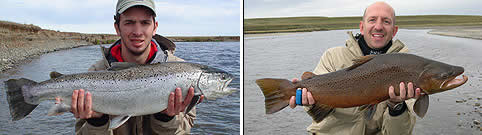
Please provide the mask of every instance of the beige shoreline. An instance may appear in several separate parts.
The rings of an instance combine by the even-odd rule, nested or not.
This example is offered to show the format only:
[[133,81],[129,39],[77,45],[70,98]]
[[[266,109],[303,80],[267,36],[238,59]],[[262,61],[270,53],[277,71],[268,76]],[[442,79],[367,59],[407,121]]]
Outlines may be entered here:
[[[13,44],[24,44],[19,47],[7,47],[12,43],[0,43],[0,71],[5,71],[16,67],[33,59],[34,58],[47,53],[56,51],[60,50],[69,49],[89,45],[94,45],[86,41],[78,40],[56,40],[50,39],[52,40],[46,40],[34,41],[24,42],[20,41]],[[15,45],[10,45],[13,46]]]
[[464,38],[470,38],[475,39],[482,40],[482,26],[451,26],[453,27],[447,26],[449,27],[437,28],[436,28],[428,32],[430,34],[445,36],[459,37]]
[[[482,40],[482,26],[478,25],[480,26],[442,26],[422,27],[411,27],[399,28],[402,29],[433,29],[426,33],[430,34],[455,37],[468,38]],[[292,34],[305,33],[307,32],[288,32],[286,33],[273,33],[253,34],[244,34],[244,37],[254,37],[273,36],[290,35]]]

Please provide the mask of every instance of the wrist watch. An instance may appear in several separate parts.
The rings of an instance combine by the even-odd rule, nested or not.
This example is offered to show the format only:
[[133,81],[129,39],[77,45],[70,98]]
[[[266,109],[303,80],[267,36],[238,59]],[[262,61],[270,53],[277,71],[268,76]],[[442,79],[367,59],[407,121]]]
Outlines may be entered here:
[[400,102],[395,104],[395,103],[389,101],[387,104],[387,105],[391,111],[400,111],[404,109],[405,103],[404,101]]

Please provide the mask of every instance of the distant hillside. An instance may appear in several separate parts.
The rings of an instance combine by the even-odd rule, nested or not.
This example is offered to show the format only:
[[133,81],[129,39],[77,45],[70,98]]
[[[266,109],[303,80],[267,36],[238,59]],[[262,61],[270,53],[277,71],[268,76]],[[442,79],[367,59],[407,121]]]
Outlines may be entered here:
[[37,40],[35,41],[48,40],[68,40],[85,41],[94,44],[110,43],[118,39],[118,36],[111,34],[86,34],[71,32],[62,32],[50,30],[42,29],[40,27],[30,24],[21,24],[12,22],[4,21],[0,21],[0,40],[5,41],[15,41],[19,42],[26,41],[32,41]]
[[[276,18],[266,18],[244,19],[244,34],[270,33],[293,32],[323,31],[324,30],[351,29],[359,29],[359,23],[362,18],[361,15],[357,17],[298,17]],[[425,27],[442,26],[467,26],[482,25],[482,16],[456,15],[418,15],[414,16],[396,16],[396,24],[401,28]]]
[[[114,34],[87,34],[72,32],[62,32],[50,30],[42,29],[40,27],[30,24],[21,24],[12,22],[4,21],[0,21],[0,40],[3,41],[15,40],[18,41],[46,40],[72,40],[85,41],[92,44],[109,44],[115,42],[120,37]],[[207,42],[230,41],[239,41],[241,37],[237,36],[186,36],[168,37],[169,39],[176,42]]]

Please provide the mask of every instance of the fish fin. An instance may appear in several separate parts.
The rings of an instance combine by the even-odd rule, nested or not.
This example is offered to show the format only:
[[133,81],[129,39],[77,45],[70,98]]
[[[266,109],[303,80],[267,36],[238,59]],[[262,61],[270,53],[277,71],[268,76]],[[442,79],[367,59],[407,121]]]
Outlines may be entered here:
[[309,79],[316,75],[317,74],[315,74],[311,72],[304,72],[302,76],[301,77],[302,80]]
[[347,68],[347,70],[351,70],[354,69],[359,66],[369,61],[375,57],[375,55],[369,55],[365,56],[362,56],[356,59],[352,60],[353,61],[353,65]]
[[52,106],[49,110],[47,115],[49,116],[53,116],[60,115],[66,112],[68,112],[72,109],[71,108],[70,106],[63,103],[58,103],[60,104],[56,104]]
[[7,89],[7,99],[9,106],[11,116],[13,121],[19,120],[23,118],[32,112],[38,105],[33,105],[26,102],[25,103],[25,99],[30,97],[24,97],[23,91],[22,90],[22,86],[29,86],[37,84],[37,82],[28,79],[22,78],[20,79],[11,79],[5,82]]
[[112,130],[117,128],[126,122],[131,116],[129,115],[118,115],[120,116],[116,116],[111,119],[109,126],[109,130]]
[[57,78],[61,76],[62,76],[64,75],[60,73],[55,71],[51,71],[53,72],[50,72],[50,78],[53,78],[51,79],[56,78]]
[[310,110],[307,112],[313,119],[315,121],[318,123],[322,121],[327,115],[334,111],[334,108],[327,105],[317,104],[313,104]]
[[[291,96],[295,96],[295,92],[296,89],[294,85],[289,80],[283,79],[263,78],[264,79],[260,79],[256,80],[256,82],[261,89],[265,97],[265,106],[266,112],[267,114],[271,114],[279,111],[289,105],[289,101]],[[294,93],[293,95],[287,95],[290,90]]]
[[[192,99],[190,103],[187,107],[185,111],[183,112],[188,113],[189,113],[189,112],[197,103],[200,99],[201,95],[195,95]],[[186,114],[185,116],[187,116]]]
[[421,95],[416,101],[413,107],[414,112],[418,115],[417,116],[421,117],[422,118],[424,117],[428,110],[429,104],[429,99],[428,94],[423,94],[425,95]]
[[377,106],[377,104],[369,104],[371,105],[366,105],[365,104],[364,109],[366,109],[365,114],[365,118],[366,120],[370,120],[374,117],[373,116],[375,113]]
[[112,71],[116,71],[126,69],[137,66],[138,64],[139,66],[139,64],[128,62],[113,62],[112,64],[111,62],[111,67],[106,70]]

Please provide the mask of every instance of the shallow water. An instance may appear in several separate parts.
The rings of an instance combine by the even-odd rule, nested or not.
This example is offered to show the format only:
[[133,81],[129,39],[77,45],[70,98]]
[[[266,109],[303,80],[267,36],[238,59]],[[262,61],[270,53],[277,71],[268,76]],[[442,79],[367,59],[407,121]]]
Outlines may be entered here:
[[[268,77],[273,78],[283,78],[287,79],[296,78],[300,78],[301,74],[306,71],[312,71],[317,64],[322,54],[326,49],[337,46],[343,46],[348,37],[345,30],[337,30],[333,31],[325,31],[302,33],[288,35],[256,37],[246,37],[244,43],[244,133],[249,134],[299,134],[306,133],[306,127],[310,125],[312,120],[300,106],[294,109],[286,108],[274,114],[269,115],[265,114],[264,101],[264,97],[261,91],[255,83],[256,79],[264,78]],[[418,118],[413,134],[482,134],[478,125],[474,124],[474,120],[481,121],[482,117],[481,108],[474,103],[481,103],[482,93],[482,40],[478,40],[434,35],[427,34],[427,30],[412,30],[400,29],[395,38],[400,40],[409,47],[411,53],[450,64],[465,67],[465,75],[469,76],[469,81],[462,86],[451,91],[435,94],[430,96],[430,106],[426,116],[422,119]],[[459,100],[466,100],[466,102],[460,103],[455,102]],[[353,30],[355,34],[358,30]]]
[[[175,55],[186,60],[186,61],[204,64],[210,66],[222,69],[234,75],[236,77],[229,85],[230,92],[220,93],[218,98],[211,98],[214,100],[205,100],[197,106],[197,115],[194,126],[190,132],[194,134],[239,134],[240,128],[240,115],[239,90],[240,86],[239,79],[239,49],[239,42],[176,42],[177,48]],[[86,72],[89,67],[101,58],[99,46],[88,46],[68,50],[64,50],[46,54],[14,69],[0,75],[0,82],[15,78],[28,78],[37,81],[41,81],[49,79],[49,72],[54,71],[67,74]],[[67,113],[60,116],[46,116],[47,111],[54,102],[42,102],[32,113],[22,120],[16,121],[11,121],[3,83],[0,83],[0,134],[74,134],[74,123],[75,119],[71,113]]]

